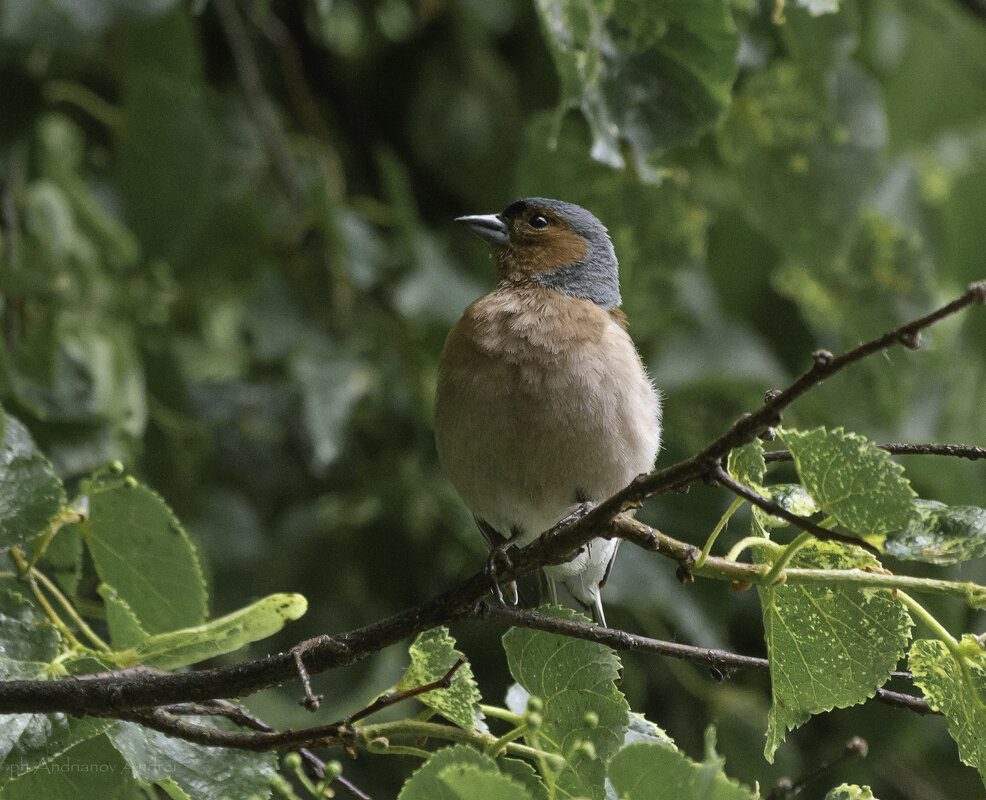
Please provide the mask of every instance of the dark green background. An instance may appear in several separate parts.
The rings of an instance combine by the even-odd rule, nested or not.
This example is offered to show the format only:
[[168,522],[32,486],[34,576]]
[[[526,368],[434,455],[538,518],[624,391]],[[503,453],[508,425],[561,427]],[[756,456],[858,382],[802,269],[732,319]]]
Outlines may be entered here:
[[[312,601],[309,613],[253,656],[318,633],[346,630],[419,602],[481,567],[485,548],[437,462],[430,429],[436,362],[445,335],[465,305],[493,283],[485,247],[451,223],[455,215],[498,211],[518,197],[536,194],[580,202],[607,224],[618,252],[629,328],[666,402],[662,467],[691,454],[809,365],[814,348],[844,349],[931,308],[986,274],[986,19],[953,0],[842,2],[838,13],[813,17],[792,2],[783,25],[772,20],[773,3],[716,0],[679,4],[626,0],[571,3],[558,30],[542,24],[536,5],[518,0],[244,3],[231,21],[222,4],[148,0],[132,3],[0,0],[0,177],[19,241],[0,269],[3,307],[0,395],[69,482],[116,458],[166,497],[208,556],[215,614],[273,591],[301,591]],[[766,788],[838,754],[852,734],[869,740],[869,758],[841,768],[802,796],[817,797],[842,780],[870,784],[881,799],[981,797],[980,777],[960,764],[943,722],[874,704],[821,716],[790,737],[772,768],[761,757],[769,690],[765,678],[738,674],[723,683],[686,664],[628,653],[623,686],[631,703],[699,758],[704,726],[715,723],[730,775]],[[896,349],[830,381],[790,409],[785,424],[844,426],[878,441],[986,441],[986,315],[975,309],[932,330],[917,353]],[[757,598],[705,581],[681,587],[669,562],[625,548],[606,593],[609,622],[640,633],[760,655],[763,648]],[[317,677],[325,721],[343,717],[398,680],[407,652],[396,647],[351,670]],[[904,463],[921,497],[986,506],[986,466],[954,460],[908,458]],[[689,494],[653,501],[639,517],[699,545],[730,500],[723,491],[695,485]],[[497,629],[473,623],[455,631],[489,702],[499,702],[508,681]],[[365,790],[388,796],[415,765],[410,759],[362,756],[346,773]],[[594,26],[606,25],[617,54],[588,86],[564,46],[565,35],[591,53]],[[294,686],[254,698],[250,705],[274,726],[311,724]],[[954,605],[929,603],[954,633],[980,630],[984,619]],[[946,574],[984,582],[983,565],[973,562]],[[744,534],[743,517],[731,524],[723,544]],[[231,38],[249,63],[237,65]]]

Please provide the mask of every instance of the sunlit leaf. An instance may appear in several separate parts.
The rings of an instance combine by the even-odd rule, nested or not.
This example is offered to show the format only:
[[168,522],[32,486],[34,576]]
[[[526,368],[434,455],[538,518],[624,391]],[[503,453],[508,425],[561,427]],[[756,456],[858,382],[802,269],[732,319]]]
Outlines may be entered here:
[[[411,663],[396,687],[397,691],[407,690],[433,682],[443,677],[462,655],[455,647],[455,640],[450,636],[447,628],[439,627],[424,632],[417,637],[410,647]],[[471,731],[478,726],[485,728],[479,708],[480,694],[469,664],[464,662],[455,672],[451,686],[447,689],[439,689],[419,695],[418,699],[461,728]]]
[[901,559],[916,560],[941,565],[953,564],[981,557],[986,553],[986,509],[973,506],[948,506],[940,502],[920,499],[914,502],[918,513],[902,530],[889,533],[883,545],[884,550],[889,554]]
[[982,735],[986,727],[986,654],[977,638],[965,634],[960,643],[962,656],[961,664],[940,640],[916,639],[911,648],[908,662],[916,683],[922,690],[931,708],[944,713],[948,721],[948,730],[958,746],[960,756],[963,762],[978,769],[981,779],[986,785],[986,738]]
[[863,537],[877,537],[906,525],[915,515],[913,500],[916,494],[903,474],[903,468],[891,459],[889,454],[861,436],[846,432],[841,428],[830,430],[820,428],[809,431],[781,430],[780,434],[792,453],[799,476],[808,492],[823,511],[845,527]]
[[[535,733],[538,745],[565,756],[577,741],[589,742],[594,746],[597,758],[582,757],[575,762],[573,772],[566,771],[559,778],[559,785],[571,796],[604,797],[604,760],[621,746],[629,724],[628,703],[615,684],[621,664],[614,651],[604,645],[528,629],[512,628],[502,637],[511,674],[528,692],[542,701],[544,725]],[[586,619],[570,609],[547,607],[541,611],[565,619]],[[589,713],[596,715],[599,724],[589,726],[586,720]]]
[[[812,714],[857,704],[874,695],[907,649],[911,621],[902,604],[887,589],[855,588],[850,584],[814,585],[786,585],[759,588],[770,670],[773,703],[769,716],[765,755],[769,762],[788,731],[804,724]],[[880,569],[879,562],[866,552],[830,542],[812,541],[795,555],[790,567],[822,569]]]

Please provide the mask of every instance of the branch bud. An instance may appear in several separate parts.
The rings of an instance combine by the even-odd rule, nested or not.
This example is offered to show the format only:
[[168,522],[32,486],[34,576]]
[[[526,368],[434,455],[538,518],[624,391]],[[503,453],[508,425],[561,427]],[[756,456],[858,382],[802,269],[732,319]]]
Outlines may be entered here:
[[898,334],[898,340],[906,349],[915,350],[920,347],[920,334],[915,332],[902,332]]
[[831,351],[824,349],[818,349],[811,354],[816,366],[826,366],[831,363],[834,357]]

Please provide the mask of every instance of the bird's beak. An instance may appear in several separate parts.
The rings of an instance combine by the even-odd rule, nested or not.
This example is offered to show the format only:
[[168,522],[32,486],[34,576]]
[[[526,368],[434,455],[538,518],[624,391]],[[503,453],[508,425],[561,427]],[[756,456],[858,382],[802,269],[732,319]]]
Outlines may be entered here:
[[509,240],[509,236],[506,225],[499,215],[493,214],[489,215],[476,215],[459,217],[454,221],[465,224],[472,233],[492,245],[505,246]]

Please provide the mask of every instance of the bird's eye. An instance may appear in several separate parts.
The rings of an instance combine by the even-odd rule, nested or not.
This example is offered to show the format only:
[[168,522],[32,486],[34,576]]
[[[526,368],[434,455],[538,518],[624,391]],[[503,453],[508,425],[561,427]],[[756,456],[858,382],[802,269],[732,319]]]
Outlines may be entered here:
[[528,221],[530,226],[537,229],[542,229],[548,227],[549,221],[544,215],[533,215]]

